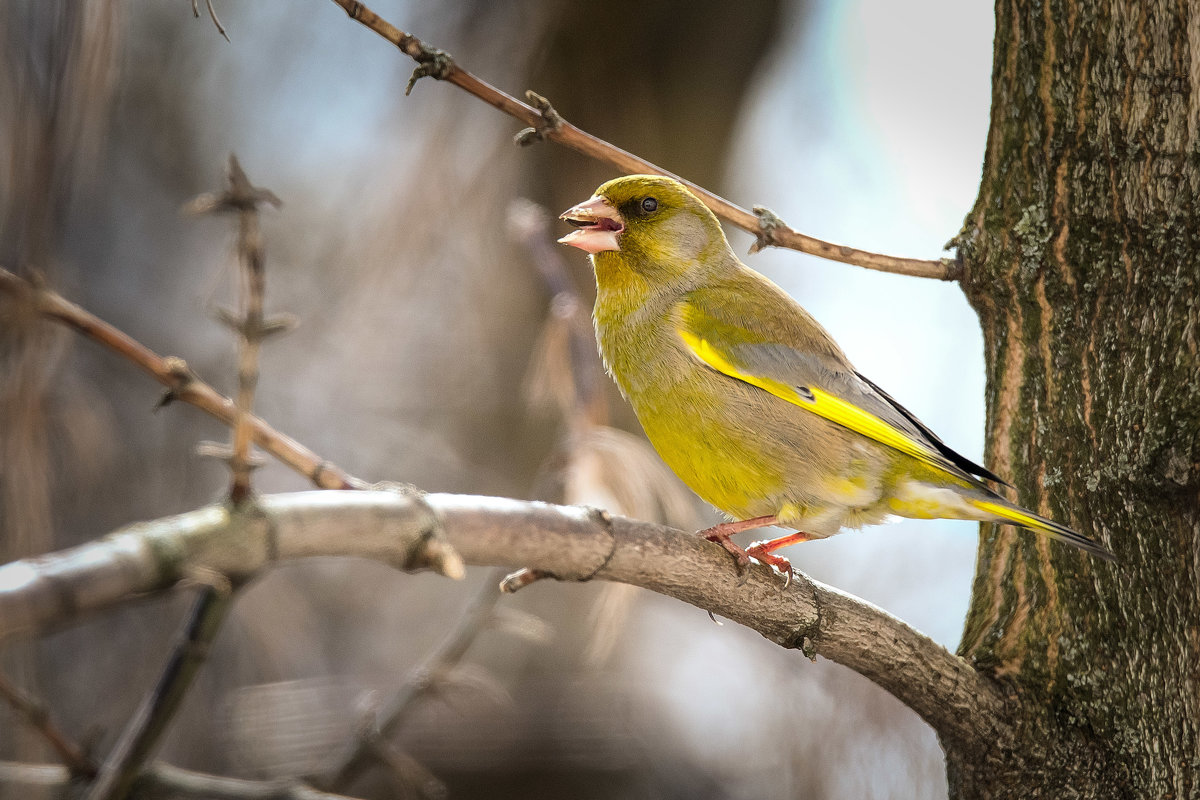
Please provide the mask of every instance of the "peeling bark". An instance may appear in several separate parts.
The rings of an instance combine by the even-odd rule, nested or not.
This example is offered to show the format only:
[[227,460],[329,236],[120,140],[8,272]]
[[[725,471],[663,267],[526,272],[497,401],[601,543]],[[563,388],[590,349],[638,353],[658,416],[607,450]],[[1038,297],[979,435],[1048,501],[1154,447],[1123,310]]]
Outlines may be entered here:
[[989,465],[1012,480],[1020,502],[1107,543],[1119,560],[1114,566],[1003,527],[985,526],[961,654],[1010,689],[1025,710],[1014,751],[970,752],[947,745],[950,785],[954,797],[1192,797],[1200,793],[1200,459],[1200,124],[1200,4],[1194,0],[998,0],[992,114],[979,199],[957,241],[965,265],[964,291],[982,320],[987,368],[988,454]]

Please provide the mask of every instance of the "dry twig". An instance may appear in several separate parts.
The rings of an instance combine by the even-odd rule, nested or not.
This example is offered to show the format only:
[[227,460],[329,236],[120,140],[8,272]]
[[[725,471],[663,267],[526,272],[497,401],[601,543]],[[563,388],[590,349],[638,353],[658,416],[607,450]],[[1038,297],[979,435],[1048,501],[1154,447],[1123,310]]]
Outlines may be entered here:
[[419,78],[429,76],[451,83],[531,127],[532,131],[522,131],[517,141],[523,144],[536,139],[548,139],[595,159],[609,163],[628,174],[649,173],[677,178],[699,197],[716,215],[756,236],[755,250],[768,246],[784,247],[827,259],[890,273],[943,280],[958,280],[962,270],[954,259],[926,260],[890,256],[827,242],[801,233],[786,225],[768,209],[758,206],[749,211],[644,159],[594,136],[564,120],[542,96],[527,91],[531,106],[494,87],[457,65],[447,53],[428,46],[416,37],[397,28],[357,0],[333,0],[353,19],[384,38],[419,63],[409,87]]
[[158,682],[150,693],[145,697],[87,791],[84,800],[119,800],[128,796],[147,760],[166,731],[208,653],[209,647],[228,611],[232,597],[232,588],[221,580],[203,587],[177,643],[173,648]]
[[384,743],[403,727],[411,712],[422,698],[437,690],[438,684],[456,667],[479,634],[489,626],[500,594],[498,584],[502,572],[484,582],[483,587],[461,614],[455,627],[442,642],[409,677],[397,693],[374,709],[364,718],[359,737],[339,759],[329,773],[331,777],[317,783],[333,790],[346,790],[369,764],[380,756],[376,743]]
[[[228,42],[230,41],[229,36],[220,21],[214,8],[212,0],[205,0],[207,9],[210,19],[222,37]],[[192,0],[192,10],[195,18],[199,18],[198,0]]]
[[47,742],[55,751],[72,775],[90,777],[96,775],[97,767],[81,747],[67,736],[50,718],[49,713],[44,703],[11,683],[6,676],[0,673],[0,694],[27,724],[39,732]]
[[[237,412],[233,401],[222,395],[194,374],[182,358],[161,356],[120,330],[46,288],[35,286],[11,272],[0,267],[0,292],[31,302],[40,314],[68,326],[138,366],[168,389],[159,406],[179,400],[192,405],[229,426],[234,424]],[[255,443],[283,463],[308,479],[319,489],[350,489],[365,486],[365,482],[351,476],[335,465],[320,458],[309,449],[253,415],[249,419]]]

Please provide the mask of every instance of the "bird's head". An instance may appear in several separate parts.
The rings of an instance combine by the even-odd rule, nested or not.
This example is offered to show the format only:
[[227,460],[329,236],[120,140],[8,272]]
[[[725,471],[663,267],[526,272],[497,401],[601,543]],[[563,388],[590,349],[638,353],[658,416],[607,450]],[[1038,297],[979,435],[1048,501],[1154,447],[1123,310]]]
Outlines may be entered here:
[[634,175],[615,179],[600,186],[590,199],[567,210],[559,217],[578,229],[558,240],[594,255],[597,267],[614,256],[641,272],[667,272],[671,274],[682,274],[705,262],[712,262],[730,249],[717,219],[705,205],[680,182],[671,178],[651,175]]

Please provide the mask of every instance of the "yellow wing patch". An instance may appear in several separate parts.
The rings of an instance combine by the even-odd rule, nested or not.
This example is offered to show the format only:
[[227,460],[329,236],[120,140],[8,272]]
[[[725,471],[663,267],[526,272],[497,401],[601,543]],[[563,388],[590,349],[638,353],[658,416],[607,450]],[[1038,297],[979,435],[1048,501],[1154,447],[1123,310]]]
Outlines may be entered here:
[[706,340],[689,331],[679,329],[679,334],[692,353],[703,363],[720,372],[757,387],[846,428],[922,461],[944,469],[942,458],[923,444],[908,436],[877,416],[816,387],[794,387],[781,381],[745,372],[736,367]]

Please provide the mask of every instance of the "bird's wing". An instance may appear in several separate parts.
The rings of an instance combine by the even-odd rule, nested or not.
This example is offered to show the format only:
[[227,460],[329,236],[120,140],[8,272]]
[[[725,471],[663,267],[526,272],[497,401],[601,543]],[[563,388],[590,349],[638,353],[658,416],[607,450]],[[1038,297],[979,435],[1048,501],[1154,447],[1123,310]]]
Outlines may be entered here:
[[[761,389],[807,411],[953,475],[970,479],[972,475],[1002,482],[996,475],[947,447],[928,427],[881,389],[855,371],[839,352],[823,348],[813,352],[802,352],[796,345],[797,332],[795,328],[773,335],[730,319],[729,304],[683,303],[678,332],[686,348],[701,362],[717,371]],[[822,338],[828,336],[806,314],[798,323],[813,326]],[[775,339],[793,339],[786,343]]]

